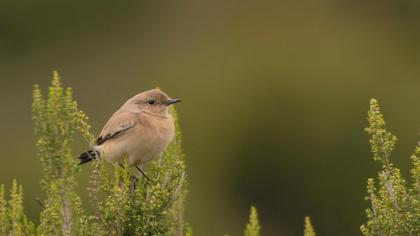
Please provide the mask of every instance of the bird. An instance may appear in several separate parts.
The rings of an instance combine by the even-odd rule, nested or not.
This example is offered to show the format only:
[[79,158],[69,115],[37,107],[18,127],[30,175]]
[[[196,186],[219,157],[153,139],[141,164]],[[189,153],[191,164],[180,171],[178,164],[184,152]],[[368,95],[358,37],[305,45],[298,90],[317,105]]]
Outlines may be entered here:
[[147,178],[140,166],[161,155],[174,138],[175,134],[175,128],[173,118],[169,112],[169,106],[182,101],[179,99],[172,98],[159,89],[152,89],[140,93],[127,100],[108,120],[97,138],[94,146],[89,150],[80,154],[79,159],[79,165],[87,163],[99,157],[100,157],[112,163],[122,164],[126,155],[128,158],[128,166],[135,167]]

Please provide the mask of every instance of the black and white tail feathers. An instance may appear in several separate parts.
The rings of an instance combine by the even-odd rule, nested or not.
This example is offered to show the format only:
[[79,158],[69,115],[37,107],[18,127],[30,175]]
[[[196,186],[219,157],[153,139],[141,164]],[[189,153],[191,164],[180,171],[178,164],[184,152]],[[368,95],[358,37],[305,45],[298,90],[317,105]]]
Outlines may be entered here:
[[97,158],[98,156],[99,158],[99,153],[97,151],[91,150],[89,150],[85,152],[80,154],[79,159],[79,165],[81,165],[85,163],[89,162]]

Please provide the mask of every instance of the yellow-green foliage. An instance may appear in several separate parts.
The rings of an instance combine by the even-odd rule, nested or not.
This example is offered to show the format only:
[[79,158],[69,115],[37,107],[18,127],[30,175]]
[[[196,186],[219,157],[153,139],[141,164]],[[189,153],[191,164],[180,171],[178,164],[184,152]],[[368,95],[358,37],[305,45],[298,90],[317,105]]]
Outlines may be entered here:
[[175,139],[170,145],[162,157],[153,163],[147,173],[151,180],[141,179],[133,182],[135,179],[131,176],[127,162],[122,169],[118,164],[114,168],[113,172],[109,173],[104,161],[100,161],[94,162],[94,169],[90,189],[90,197],[96,212],[92,222],[98,231],[105,232],[110,232],[115,235],[191,235],[189,230],[186,226],[183,217],[183,206],[186,193],[186,180],[184,158],[181,146],[181,139],[175,110],[171,110],[173,116],[176,122],[177,133]]
[[93,162],[94,168],[90,182],[89,193],[94,214],[87,216],[81,206],[81,202],[75,190],[77,186],[76,176],[80,169],[78,162],[71,150],[71,145],[77,130],[92,146],[94,138],[90,131],[87,116],[77,108],[77,103],[73,100],[71,88],[63,89],[57,72],[54,72],[48,94],[45,99],[38,85],[34,86],[32,107],[35,130],[38,136],[37,145],[37,156],[42,164],[44,175],[41,184],[46,196],[44,200],[40,201],[40,223],[37,228],[29,222],[23,212],[22,201],[22,186],[13,183],[9,202],[4,198],[4,186],[0,185],[0,235],[93,235],[172,235],[176,236],[191,235],[191,230],[184,221],[184,202],[187,187],[183,152],[181,146],[181,137],[175,110],[171,110],[176,122],[176,138],[170,145],[163,156],[152,163],[148,175],[152,181],[140,180],[133,183],[133,177],[127,165],[121,167],[116,165],[111,172],[107,169],[110,165],[99,159]]
[[0,187],[0,235],[24,236],[29,235],[35,235],[35,228],[33,224],[26,217],[23,210],[23,190],[22,186],[17,184],[16,180],[13,180],[12,188],[10,192],[10,199],[7,201],[5,198],[4,186],[2,184]]
[[[419,142],[416,147],[414,152],[411,158],[413,165],[411,172],[413,181],[413,186],[412,184],[413,192],[418,196],[420,196],[420,142]],[[418,198],[419,199],[420,197],[418,197]]]
[[307,216],[306,218],[305,216],[304,225],[304,236],[316,236],[316,234],[312,225],[310,218]]
[[43,204],[44,209],[41,212],[39,230],[40,234],[67,235],[75,235],[79,230],[80,222],[83,212],[80,206],[80,200],[75,191],[77,184],[75,179],[79,169],[78,163],[71,151],[71,145],[73,141],[75,132],[79,129],[88,130],[87,121],[87,117],[78,109],[77,104],[73,99],[71,87],[64,89],[61,84],[58,73],[54,71],[52,82],[49,88],[48,95],[45,99],[39,87],[35,85],[33,93],[33,102],[32,107],[35,130],[38,136],[37,147],[38,151],[37,155],[42,164],[44,173],[44,177],[41,183],[46,195]]
[[8,210],[7,207],[7,201],[5,200],[4,191],[4,185],[0,185],[0,235],[7,235],[7,234],[9,231]]
[[252,206],[250,211],[249,222],[247,223],[244,235],[247,236],[260,236],[260,228],[261,228],[259,224],[258,214],[256,208],[253,206]]
[[[61,85],[58,73],[54,71],[52,83],[45,99],[38,85],[34,87],[32,108],[35,130],[38,136],[37,145],[37,156],[42,164],[44,175],[41,184],[46,196],[40,203],[40,223],[36,228],[25,216],[22,203],[23,188],[14,181],[8,199],[6,200],[4,186],[0,184],[0,235],[80,235],[84,236],[99,235],[139,235],[192,236],[192,231],[184,219],[184,204],[187,191],[186,170],[177,113],[172,107],[171,112],[175,120],[176,136],[162,157],[151,163],[147,171],[150,180],[135,178],[127,163],[121,166],[115,165],[111,169],[109,164],[99,158],[91,163],[94,167],[88,189],[93,215],[86,215],[81,206],[81,202],[75,190],[77,186],[76,176],[80,168],[71,150],[71,145],[76,132],[80,132],[89,145],[93,144],[94,136],[91,134],[87,116],[77,108],[77,103],[73,100],[71,87],[64,89]],[[413,167],[411,171],[412,183],[408,185],[402,176],[399,169],[395,167],[390,158],[396,144],[396,137],[385,129],[385,123],[376,100],[372,98],[368,115],[369,127],[365,129],[370,136],[370,145],[374,160],[381,163],[381,169],[377,177],[368,179],[367,191],[370,208],[366,210],[367,222],[360,227],[363,235],[371,236],[378,235],[388,236],[395,235],[420,235],[420,142],[411,157]],[[260,227],[256,207],[251,207],[249,221],[244,232],[245,236],[260,236]],[[304,236],[316,236],[309,217],[305,217]]]
[[414,166],[412,171],[413,181],[412,187],[408,185],[402,176],[399,169],[394,166],[390,159],[390,155],[394,148],[396,143],[396,137],[387,131],[385,127],[385,122],[379,108],[377,101],[373,98],[370,103],[370,108],[368,115],[369,126],[366,130],[370,136],[370,145],[374,160],[381,162],[382,167],[376,179],[370,178],[368,182],[367,190],[368,194],[366,200],[370,201],[371,207],[366,210],[367,220],[366,224],[361,226],[361,230],[364,235],[420,235],[420,206],[419,202],[420,198],[419,189],[419,163],[418,158],[420,151],[418,146],[412,156],[413,166]]

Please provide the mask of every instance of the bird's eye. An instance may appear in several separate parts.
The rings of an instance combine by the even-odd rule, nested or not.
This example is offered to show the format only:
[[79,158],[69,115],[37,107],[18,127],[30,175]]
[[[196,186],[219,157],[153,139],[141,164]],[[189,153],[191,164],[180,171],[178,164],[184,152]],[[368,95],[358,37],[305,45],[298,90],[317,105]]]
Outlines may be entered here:
[[150,100],[149,99],[148,104],[153,105],[157,102],[154,100]]

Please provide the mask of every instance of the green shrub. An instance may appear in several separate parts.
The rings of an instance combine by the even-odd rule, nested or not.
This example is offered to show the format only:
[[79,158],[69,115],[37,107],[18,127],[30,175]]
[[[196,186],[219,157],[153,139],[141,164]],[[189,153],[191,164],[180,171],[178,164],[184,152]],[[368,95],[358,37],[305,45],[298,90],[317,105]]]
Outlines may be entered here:
[[367,191],[369,195],[365,198],[370,202],[370,208],[366,210],[367,222],[361,226],[362,235],[420,235],[420,194],[419,189],[420,181],[420,146],[418,144],[411,158],[413,167],[411,172],[412,174],[412,185],[407,183],[401,174],[399,169],[391,162],[390,158],[391,154],[395,147],[397,138],[386,130],[385,123],[377,101],[373,98],[370,102],[370,109],[368,114],[369,127],[365,129],[370,136],[370,144],[373,155],[373,159],[381,164],[381,169],[376,179],[370,178],[368,181]]
[[304,236],[316,236],[316,234],[312,225],[311,221],[309,217],[305,217],[304,224]]
[[[181,136],[176,112],[172,107],[171,112],[174,118],[176,127],[176,136],[163,155],[151,163],[147,173],[151,180],[135,178],[127,162],[122,166],[112,166],[99,158],[92,162],[93,168],[88,189],[90,204],[93,214],[88,214],[75,190],[77,186],[76,177],[80,170],[77,158],[72,154],[71,146],[76,133],[80,133],[91,147],[95,136],[91,134],[88,118],[78,107],[72,96],[71,88],[63,89],[57,72],[54,72],[51,85],[45,99],[38,85],[34,86],[32,107],[34,127],[38,137],[37,144],[37,156],[42,165],[44,174],[41,185],[46,197],[38,202],[41,208],[39,225],[35,226],[24,214],[23,203],[23,188],[14,180],[7,201],[4,186],[0,184],[0,235],[18,236],[23,235],[142,235],[192,236],[191,229],[184,219],[184,203],[187,192],[186,167],[184,161]],[[370,208],[366,209],[367,222],[361,226],[361,233],[366,236],[377,235],[389,236],[394,235],[420,235],[420,143],[418,143],[412,156],[411,184],[404,179],[399,170],[391,161],[391,156],[396,144],[396,137],[385,129],[385,123],[376,100],[372,98],[368,115],[369,127],[365,129],[369,135],[373,160],[382,164],[377,177],[368,179],[366,200],[370,202]],[[256,208],[251,206],[249,221],[244,232],[244,236],[260,236],[261,229]],[[316,236],[309,217],[305,217],[304,236]]]
[[[370,136],[370,145],[374,160],[382,165],[377,177],[368,179],[367,189],[368,195],[365,199],[370,202],[370,208],[366,209],[367,222],[360,228],[363,235],[370,236],[409,236],[420,235],[420,141],[417,145],[411,159],[412,164],[411,175],[411,185],[404,179],[399,169],[395,167],[390,158],[396,144],[397,138],[386,130],[385,123],[376,99],[371,99],[368,114],[369,127],[365,129]],[[245,235],[259,235],[259,228],[256,212],[253,207],[251,210],[250,222],[246,227]],[[304,236],[316,236],[309,217],[305,217]]]
[[94,167],[88,190],[90,198],[90,204],[93,209],[93,215],[87,214],[82,206],[81,200],[75,190],[77,186],[76,177],[80,170],[77,159],[70,148],[76,133],[80,132],[91,146],[95,137],[90,132],[87,116],[77,108],[77,103],[73,100],[71,88],[63,89],[57,72],[54,72],[52,82],[45,99],[39,86],[35,85],[33,92],[33,120],[38,138],[37,143],[37,156],[42,165],[44,175],[41,185],[46,197],[39,201],[41,208],[39,225],[35,227],[24,215],[22,204],[22,187],[14,181],[10,195],[10,200],[6,202],[3,184],[0,188],[0,235],[156,235],[192,235],[184,220],[184,202],[187,192],[187,185],[183,151],[181,147],[181,137],[175,109],[170,110],[176,123],[176,138],[167,149],[161,158],[151,163],[149,172],[150,181],[143,180],[135,181],[127,164],[121,168],[118,164],[110,170],[109,165],[100,159],[91,163]]
[[250,211],[249,222],[246,226],[245,232],[244,235],[247,236],[260,236],[260,227],[259,223],[258,214],[256,208],[252,206]]
[[18,185],[16,180],[14,180],[12,186],[10,193],[10,198],[7,202],[5,198],[4,186],[2,184],[0,187],[0,235],[11,235],[15,236],[34,235],[35,233],[35,228],[32,222],[28,220],[24,213],[22,204],[23,202],[23,189],[21,185]]
[[73,101],[71,88],[64,89],[61,85],[58,73],[54,71],[52,82],[48,92],[48,97],[44,99],[39,87],[36,84],[33,91],[33,102],[32,107],[35,130],[38,136],[37,145],[37,156],[42,164],[44,176],[41,182],[42,187],[47,197],[42,202],[43,209],[40,214],[40,224],[38,228],[38,233],[42,235],[76,235],[81,226],[84,215],[79,198],[75,191],[77,184],[75,180],[76,175],[79,171],[79,167],[77,161],[71,151],[71,146],[75,132],[79,129],[84,129],[88,132],[89,126],[85,125],[87,121],[87,117],[82,112],[78,110],[77,103]]

